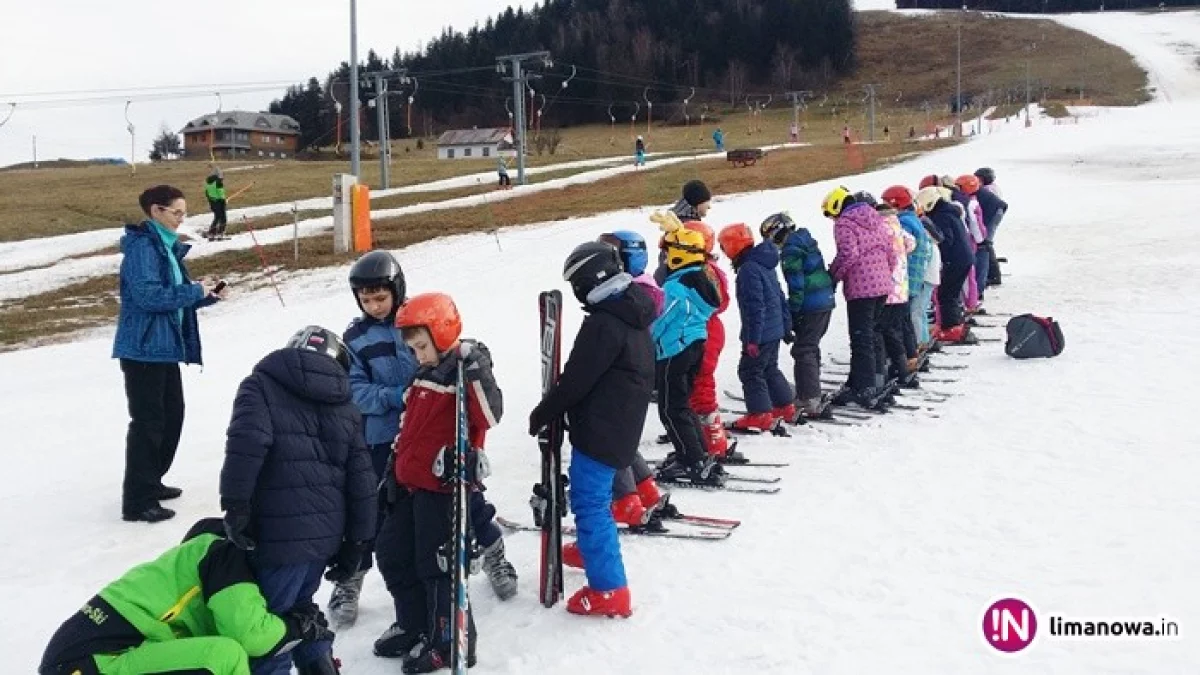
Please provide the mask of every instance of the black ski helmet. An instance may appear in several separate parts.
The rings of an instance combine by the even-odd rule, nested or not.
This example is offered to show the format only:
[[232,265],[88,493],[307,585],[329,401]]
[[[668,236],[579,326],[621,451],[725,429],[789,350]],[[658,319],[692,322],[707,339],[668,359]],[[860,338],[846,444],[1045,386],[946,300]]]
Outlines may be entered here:
[[349,352],[339,336],[335,333],[318,325],[309,325],[296,332],[288,341],[286,347],[313,351],[324,354],[335,360],[348,372],[350,368],[350,361]]
[[986,167],[978,168],[974,173],[974,175],[979,178],[983,185],[992,185],[995,181],[996,176],[993,169]]
[[397,260],[389,251],[375,250],[365,254],[352,265],[349,275],[349,284],[361,311],[362,305],[358,297],[358,291],[365,288],[380,287],[387,287],[392,290],[394,297],[394,310],[406,301],[406,284],[402,268]]
[[597,287],[624,271],[618,249],[606,242],[592,241],[579,245],[568,255],[564,264],[563,279],[571,284],[575,296],[581,303],[589,304],[588,295]]
[[859,191],[853,194],[855,204],[856,203],[863,203],[875,208],[878,203],[873,194],[868,191]]

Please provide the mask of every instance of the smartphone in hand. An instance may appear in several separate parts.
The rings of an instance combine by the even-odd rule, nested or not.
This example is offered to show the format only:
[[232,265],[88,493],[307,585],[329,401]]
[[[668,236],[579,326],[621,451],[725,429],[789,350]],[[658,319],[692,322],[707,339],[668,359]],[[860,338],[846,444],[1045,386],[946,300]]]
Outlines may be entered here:
[[220,279],[217,283],[213,289],[212,294],[216,295],[221,293],[227,286],[227,282],[223,279]]

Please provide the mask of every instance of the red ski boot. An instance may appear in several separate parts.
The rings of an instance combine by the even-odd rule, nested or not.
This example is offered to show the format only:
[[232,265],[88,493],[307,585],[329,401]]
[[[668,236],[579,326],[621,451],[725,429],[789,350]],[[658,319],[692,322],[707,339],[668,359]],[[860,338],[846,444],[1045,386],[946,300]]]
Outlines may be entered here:
[[567,611],[574,614],[595,616],[620,617],[628,618],[632,614],[630,593],[627,586],[605,592],[599,592],[585,586],[568,599],[566,606]]
[[777,420],[770,411],[761,413],[749,413],[735,420],[731,425],[733,428],[744,431],[757,432],[763,432],[772,431],[777,424]]
[[561,553],[563,565],[573,568],[580,569],[584,568],[583,560],[576,542],[571,542],[564,545]]
[[646,510],[652,512],[657,510],[666,503],[669,494],[661,490],[652,476],[644,479],[636,486],[638,495],[642,505]]
[[774,408],[770,413],[772,417],[785,423],[791,424],[797,421],[797,409],[793,402],[785,405]]
[[635,492],[627,495],[613,502],[610,509],[617,524],[622,524],[633,527],[645,525],[652,513],[646,509],[639,494]]

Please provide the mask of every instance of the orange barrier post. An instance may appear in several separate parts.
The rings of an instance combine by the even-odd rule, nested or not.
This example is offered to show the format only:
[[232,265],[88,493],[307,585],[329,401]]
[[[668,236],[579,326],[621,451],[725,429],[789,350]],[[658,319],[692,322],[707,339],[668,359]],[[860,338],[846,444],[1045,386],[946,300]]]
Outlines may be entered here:
[[351,192],[352,226],[353,249],[357,252],[369,251],[372,247],[372,235],[370,219],[369,186],[362,184],[355,184]]

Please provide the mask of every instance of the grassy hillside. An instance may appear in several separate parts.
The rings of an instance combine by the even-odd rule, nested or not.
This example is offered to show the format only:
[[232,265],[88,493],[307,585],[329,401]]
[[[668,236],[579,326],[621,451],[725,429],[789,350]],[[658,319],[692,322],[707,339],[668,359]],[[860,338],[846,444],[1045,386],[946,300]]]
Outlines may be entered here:
[[[984,95],[1019,86],[1022,103],[1027,54],[1037,99],[1046,85],[1049,100],[1070,103],[1080,98],[1095,104],[1131,105],[1145,100],[1146,75],[1117,47],[1050,21],[951,12],[911,16],[887,12],[859,12],[859,67],[856,74],[827,95],[817,94],[803,114],[803,140],[819,144],[839,144],[842,125],[850,125],[859,139],[869,136],[862,84],[878,84],[876,124],[880,141],[887,125],[895,142],[912,127],[922,133],[928,125],[948,122],[955,78],[955,49],[958,21],[963,21],[963,89],[967,95]],[[132,176],[128,167],[93,166],[0,172],[0,242],[108,227],[137,218],[136,195],[146,186],[159,183],[177,184],[191,197],[189,207],[194,214],[207,211],[201,190],[207,162],[174,162],[140,166]],[[632,153],[634,135],[645,135],[651,153],[712,148],[710,134],[718,123],[725,131],[727,148],[785,141],[793,111],[777,96],[769,109],[753,119],[743,108],[699,126],[646,128],[644,113],[639,124],[619,123],[564,129],[557,154],[531,157],[531,166],[588,158]],[[331,174],[347,171],[347,162],[250,161],[227,163],[227,184],[233,192],[252,181],[254,186],[231,205],[235,207],[280,202],[330,194]],[[475,171],[493,171],[493,160],[437,161],[430,142],[420,151],[412,140],[395,142],[392,186],[429,181]],[[363,181],[379,185],[378,163],[368,154],[363,161]],[[245,171],[231,170],[239,166],[256,167]]]

